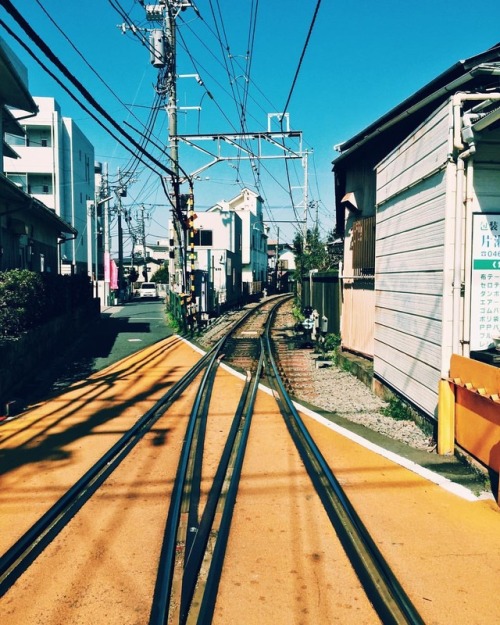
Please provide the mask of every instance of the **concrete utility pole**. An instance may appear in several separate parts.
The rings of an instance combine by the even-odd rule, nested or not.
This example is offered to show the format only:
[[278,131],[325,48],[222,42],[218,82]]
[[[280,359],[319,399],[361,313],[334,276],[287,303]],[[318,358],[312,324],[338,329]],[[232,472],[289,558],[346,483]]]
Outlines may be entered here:
[[162,0],[157,4],[145,5],[146,15],[148,21],[157,23],[161,28],[152,29],[150,34],[151,62],[154,67],[164,71],[163,76],[164,83],[161,87],[161,93],[165,93],[167,97],[168,133],[168,150],[171,162],[170,166],[173,172],[172,181],[172,191],[171,199],[173,203],[172,216],[173,234],[173,258],[169,269],[171,291],[178,293],[192,312],[191,300],[192,294],[192,272],[188,277],[187,258],[188,236],[188,224],[187,205],[192,206],[193,198],[191,192],[187,204],[180,192],[179,165],[177,126],[176,19],[180,12],[188,8],[196,9],[190,0]]
[[123,212],[122,197],[126,197],[126,186],[122,185],[122,181],[120,169],[118,167],[118,185],[116,189],[117,203],[117,215],[118,237],[118,296],[121,301],[123,293],[124,267],[123,266],[123,237],[122,218]]
[[104,299],[106,304],[110,304],[110,235],[109,212],[109,201],[111,197],[109,190],[108,164],[104,163],[101,193],[105,198],[103,203],[104,219],[104,289]]
[[146,238],[145,225],[144,212],[145,208],[144,205],[141,205],[141,240],[143,252],[144,264],[143,275],[146,282],[148,281],[147,252],[146,245]]

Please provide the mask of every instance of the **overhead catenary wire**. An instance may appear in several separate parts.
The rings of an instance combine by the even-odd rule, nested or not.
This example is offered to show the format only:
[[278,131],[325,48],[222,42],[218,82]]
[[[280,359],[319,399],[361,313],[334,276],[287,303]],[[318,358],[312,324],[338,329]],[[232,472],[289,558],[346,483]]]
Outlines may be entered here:
[[[129,142],[146,158],[152,162],[148,163],[140,157],[141,162],[145,163],[151,169],[153,163],[162,171],[175,179],[176,175],[174,171],[162,163],[148,152],[111,117],[76,77],[72,75],[58,58],[38,35],[20,13],[15,8],[9,0],[0,0],[0,4],[11,16],[15,21],[43,53],[85,98],[89,104]],[[0,24],[32,57],[79,105],[85,111],[91,115],[94,120],[126,149],[130,152],[134,151],[121,139],[111,132],[109,128],[86,106],[73,93],[40,59],[34,52],[4,21],[0,19]]]

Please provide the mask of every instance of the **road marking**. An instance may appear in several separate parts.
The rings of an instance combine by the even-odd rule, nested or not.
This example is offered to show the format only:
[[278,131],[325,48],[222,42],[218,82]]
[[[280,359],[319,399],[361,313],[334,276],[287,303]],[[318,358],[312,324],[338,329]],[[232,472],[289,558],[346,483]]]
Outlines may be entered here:
[[131,322],[141,322],[145,320],[161,320],[164,318],[162,317],[136,317],[134,318],[128,318],[128,321]]

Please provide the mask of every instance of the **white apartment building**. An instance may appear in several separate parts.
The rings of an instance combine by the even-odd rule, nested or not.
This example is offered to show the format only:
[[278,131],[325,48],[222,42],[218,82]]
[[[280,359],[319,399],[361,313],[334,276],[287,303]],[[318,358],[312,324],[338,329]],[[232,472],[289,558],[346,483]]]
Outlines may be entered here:
[[[92,249],[90,242],[95,240],[95,221],[88,218],[88,202],[93,202],[95,192],[94,169],[94,148],[73,120],[62,116],[60,107],[53,97],[34,97],[39,110],[35,116],[19,120],[25,132],[25,137],[6,134],[6,141],[19,158],[4,158],[5,174],[21,189],[55,211],[60,218],[71,225],[77,232],[76,236],[61,243],[60,250],[60,272],[88,272],[93,263],[88,257]],[[22,118],[22,111],[13,110],[15,118]]]
[[217,206],[209,210],[214,210],[218,207],[223,210],[235,211],[242,220],[242,279],[244,291],[248,294],[258,293],[265,287],[267,280],[267,267],[268,263],[267,248],[267,229],[263,221],[263,200],[257,193],[245,188],[239,194],[229,201],[219,202]]
[[196,277],[196,287],[197,307],[200,312],[211,312],[235,305],[241,301],[242,293],[242,250],[241,246],[242,234],[242,223],[239,215],[232,211],[216,206],[207,211],[197,214],[194,224],[196,231],[194,237],[194,266]]

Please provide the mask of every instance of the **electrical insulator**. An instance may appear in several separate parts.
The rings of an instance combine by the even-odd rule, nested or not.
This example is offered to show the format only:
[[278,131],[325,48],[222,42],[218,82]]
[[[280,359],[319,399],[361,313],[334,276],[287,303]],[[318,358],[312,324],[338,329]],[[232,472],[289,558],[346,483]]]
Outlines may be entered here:
[[150,61],[153,66],[157,68],[161,68],[165,67],[166,63],[165,58],[166,57],[165,50],[165,37],[164,32],[160,29],[155,29],[151,31],[150,38]]

